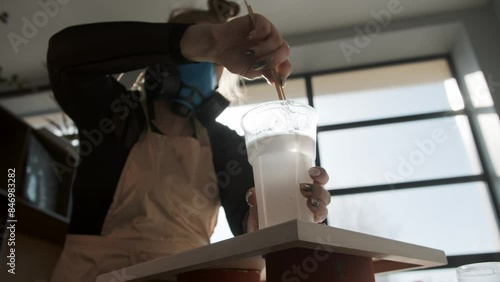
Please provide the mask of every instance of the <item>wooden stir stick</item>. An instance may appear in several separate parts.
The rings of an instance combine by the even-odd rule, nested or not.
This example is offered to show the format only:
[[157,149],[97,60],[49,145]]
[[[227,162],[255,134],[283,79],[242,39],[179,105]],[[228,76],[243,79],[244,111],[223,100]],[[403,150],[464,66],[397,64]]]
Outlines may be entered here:
[[[271,73],[275,82],[275,85],[279,100],[286,100],[286,99],[283,87],[281,83],[281,80],[278,75],[275,69],[271,69]],[[244,2],[247,8],[251,22],[251,26],[253,30],[255,27],[255,21],[256,23],[255,15],[252,8],[247,2],[248,1],[244,0]]]

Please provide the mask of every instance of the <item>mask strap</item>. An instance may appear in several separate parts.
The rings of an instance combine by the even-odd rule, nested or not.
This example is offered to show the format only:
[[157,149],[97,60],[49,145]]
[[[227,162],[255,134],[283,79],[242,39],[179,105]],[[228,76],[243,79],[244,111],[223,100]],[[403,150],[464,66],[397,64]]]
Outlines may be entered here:
[[154,123],[155,118],[154,99],[148,95],[143,86],[144,84],[144,80],[145,72],[141,72],[137,77],[131,89],[133,91],[139,91],[146,101],[145,106],[143,102],[141,104],[143,108],[148,125],[149,128],[152,132],[164,135],[158,127]]

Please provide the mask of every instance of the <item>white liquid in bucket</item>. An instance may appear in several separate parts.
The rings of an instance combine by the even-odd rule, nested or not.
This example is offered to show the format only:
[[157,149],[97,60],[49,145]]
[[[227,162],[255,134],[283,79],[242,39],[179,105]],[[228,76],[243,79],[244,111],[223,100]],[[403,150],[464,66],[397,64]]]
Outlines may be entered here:
[[309,222],[313,222],[313,213],[307,208],[306,198],[302,196],[300,192],[299,183],[311,183],[312,181],[308,173],[308,169],[312,167],[314,162],[316,151],[315,141],[311,138],[303,135],[291,134],[270,136],[261,138],[254,141],[249,144],[247,149],[250,163],[252,164],[254,175],[258,208],[259,226],[260,229],[294,219],[298,219]]

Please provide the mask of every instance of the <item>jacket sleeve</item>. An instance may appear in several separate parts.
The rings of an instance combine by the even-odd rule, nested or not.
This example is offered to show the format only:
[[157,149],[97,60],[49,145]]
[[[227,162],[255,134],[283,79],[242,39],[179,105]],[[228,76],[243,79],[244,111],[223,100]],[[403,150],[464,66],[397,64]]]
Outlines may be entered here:
[[253,171],[247,157],[245,142],[244,138],[240,136],[234,131],[216,122],[208,130],[210,137],[213,154],[214,164],[219,184],[219,196],[232,232],[236,236],[244,233],[243,225],[243,221],[249,209],[245,199],[245,195],[248,189],[254,186]]
[[182,55],[180,48],[180,41],[189,24],[124,22],[111,22],[109,23],[98,23],[75,26],[64,29],[51,37],[47,55],[47,62],[50,80],[55,97],[63,109],[77,124],[89,120],[98,120],[104,116],[109,116],[113,103],[118,99],[123,99],[122,94],[127,90],[110,75],[143,68],[149,65],[161,63],[172,63],[179,64],[188,62]]

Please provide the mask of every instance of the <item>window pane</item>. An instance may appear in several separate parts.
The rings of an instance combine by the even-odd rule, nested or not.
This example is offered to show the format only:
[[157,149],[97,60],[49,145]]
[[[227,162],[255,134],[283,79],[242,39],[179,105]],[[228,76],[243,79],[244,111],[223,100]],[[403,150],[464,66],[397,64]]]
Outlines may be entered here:
[[225,212],[223,207],[220,207],[218,217],[217,224],[211,237],[210,240],[211,243],[214,243],[232,238],[234,237],[230,229],[230,227],[227,221]]
[[[252,84],[247,87],[247,93],[241,101],[227,108],[217,119],[217,121],[238,132],[238,134],[243,135],[243,131],[241,127],[241,119],[243,115],[251,109],[259,104],[271,101],[278,99],[275,87],[265,83],[260,83],[258,84]],[[304,79],[292,79],[287,82],[284,90],[286,95],[287,99],[301,103],[308,104],[306,89]]]
[[488,191],[483,183],[478,182],[422,188],[368,193],[333,197],[332,203],[329,207],[329,224],[336,227],[370,234],[442,250],[448,255],[454,255],[496,252],[500,251],[500,236]]
[[458,116],[418,121],[350,129],[324,132],[318,134],[320,158],[322,166],[326,168],[332,176],[328,185],[328,189],[337,189],[351,187],[403,182],[440,178],[481,174],[480,165],[469,125],[465,116]]
[[319,114],[319,124],[324,125],[350,122],[443,111],[464,109],[463,101],[456,80],[452,78],[447,62],[443,60],[433,61],[385,67],[313,77],[314,104]]
[[489,155],[493,164],[497,177],[500,177],[500,120],[498,114],[482,114],[478,116],[480,127],[486,143]]

